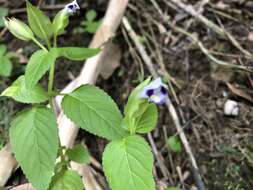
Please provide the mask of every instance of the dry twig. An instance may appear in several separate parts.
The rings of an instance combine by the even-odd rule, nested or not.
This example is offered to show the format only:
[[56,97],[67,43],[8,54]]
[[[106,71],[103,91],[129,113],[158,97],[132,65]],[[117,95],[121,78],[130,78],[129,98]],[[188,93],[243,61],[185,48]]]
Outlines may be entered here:
[[249,51],[245,50],[233,36],[223,28],[220,27],[198,12],[196,11],[192,5],[188,5],[184,3],[180,0],[169,0],[172,2],[187,13],[194,17],[198,20],[203,23],[208,27],[221,36],[226,38],[230,40],[233,45],[243,53],[246,57],[251,58],[252,58],[252,54]]

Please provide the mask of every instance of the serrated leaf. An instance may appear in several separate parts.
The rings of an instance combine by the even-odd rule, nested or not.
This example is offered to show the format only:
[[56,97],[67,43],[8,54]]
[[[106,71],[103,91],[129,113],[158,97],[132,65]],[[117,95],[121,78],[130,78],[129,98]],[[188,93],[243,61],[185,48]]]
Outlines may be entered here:
[[0,27],[3,27],[4,26],[4,22],[3,18],[7,16],[8,14],[8,9],[3,7],[0,7]]
[[156,105],[152,103],[153,104],[149,104],[145,112],[138,118],[137,117],[136,126],[136,132],[139,133],[147,133],[152,131],[156,126],[158,118],[158,114],[157,107]]
[[48,52],[43,50],[39,50],[34,53],[31,57],[26,68],[25,75],[25,82],[27,87],[30,88],[31,88],[38,83],[38,82],[43,76],[50,68],[51,65],[56,61],[57,55],[57,51],[56,49],[52,49]]
[[124,137],[128,134],[124,129],[120,127],[121,122],[122,120],[122,116],[117,106],[113,100],[102,90],[96,87],[89,85],[85,85],[80,87],[73,92],[67,95],[63,98],[62,105],[63,110],[66,115],[70,119],[82,128],[93,134],[103,137],[109,140],[112,140]]
[[12,64],[9,58],[5,56],[1,56],[3,57],[0,57],[0,76],[2,76],[6,77],[10,76],[12,69]]
[[90,161],[90,156],[89,151],[80,144],[79,144],[77,145],[76,145],[72,148],[67,150],[66,153],[66,154],[69,158],[71,160],[78,163],[83,164],[88,164]]
[[24,173],[28,179],[37,190],[44,190],[48,188],[50,182],[53,175],[54,168],[58,150],[59,145],[58,138],[58,132],[56,120],[54,113],[49,109],[45,107],[36,107],[22,111],[18,114],[11,124],[10,133],[10,140],[11,146],[16,158],[22,169]]
[[50,37],[52,36],[53,32],[52,24],[50,20],[41,10],[34,6],[27,0],[26,2],[27,6],[28,21],[31,28],[35,34],[39,37],[44,40],[49,41]]
[[87,48],[71,47],[65,47],[61,48],[58,48],[58,52],[59,56],[62,56],[70,60],[77,61],[81,61],[94,56],[98,54],[100,51],[101,50],[97,48],[95,49]]
[[86,13],[86,17],[85,15],[87,21],[91,22],[92,21],[97,17],[97,14],[95,10],[90,10]]
[[178,153],[180,153],[182,150],[182,146],[180,141],[178,137],[176,136],[172,136],[167,139],[167,144],[172,151]]
[[103,154],[103,168],[107,179],[112,189],[113,190],[155,190],[155,184],[154,179],[152,174],[153,162],[153,157],[150,148],[148,144],[142,137],[134,135],[135,136],[130,136],[121,140],[113,141],[107,145],[105,150]]
[[53,178],[52,183],[50,186],[49,190],[82,190],[84,189],[82,180],[80,176],[77,172],[69,170],[66,170],[61,173]]
[[4,96],[11,97],[15,100],[19,102],[26,103],[41,103],[47,101],[49,97],[46,91],[39,85],[38,84],[29,89],[28,90],[25,84],[25,80],[24,76],[20,76],[16,81],[1,94],[1,96]]

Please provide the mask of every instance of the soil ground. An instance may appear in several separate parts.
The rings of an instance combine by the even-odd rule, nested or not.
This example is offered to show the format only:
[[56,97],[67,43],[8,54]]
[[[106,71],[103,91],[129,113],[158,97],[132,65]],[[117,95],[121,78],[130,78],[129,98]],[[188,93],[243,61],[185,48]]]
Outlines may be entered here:
[[[217,67],[217,64],[209,60],[192,40],[183,34],[177,32],[170,27],[164,16],[159,15],[159,10],[165,15],[169,16],[172,23],[191,33],[199,39],[211,53],[221,60],[240,65],[253,66],[252,60],[244,56],[243,52],[237,49],[228,39],[221,36],[208,27],[179,8],[171,5],[169,0],[138,0],[130,2],[126,15],[152,59],[154,65],[161,74],[168,73],[178,82],[178,86],[172,84],[170,90],[171,99],[176,108],[184,126],[184,130],[198,164],[206,186],[210,190],[253,190],[253,184],[253,84],[253,75],[229,68]],[[248,51],[253,53],[253,5],[252,1],[225,0],[217,1],[212,0],[200,9],[202,1],[190,0],[183,2],[193,5],[204,16],[231,34],[241,46]],[[97,85],[107,91],[122,108],[126,102],[130,92],[141,80],[150,75],[130,38],[129,38],[122,25],[114,39],[115,44],[119,45],[122,53],[121,65],[108,80],[99,79]],[[166,141],[168,137],[175,135],[176,131],[167,109],[161,105],[159,112],[159,123],[156,130],[152,133],[155,143],[170,174],[170,178],[165,178],[156,162],[156,178],[159,184],[176,185],[180,184],[186,190],[195,189],[195,183],[191,173],[190,165],[185,152],[174,153],[167,148]],[[93,35],[85,33],[79,34],[73,33],[75,27],[80,25],[87,10],[95,9],[101,17],[106,9],[106,2],[102,0],[87,2],[87,9],[82,9],[79,15],[75,16],[67,32],[61,40],[61,45],[70,44],[77,46],[87,46]],[[12,116],[27,105],[18,104],[11,100],[0,97],[0,147],[8,141],[8,128]],[[57,65],[56,80],[58,89],[63,88],[75,76],[79,73],[82,63],[75,63],[59,61]],[[93,157],[100,161],[104,146],[107,142],[85,132],[80,132],[78,139],[80,141],[84,139]],[[1,41],[8,45],[8,50],[15,51],[22,48],[23,56],[29,56],[36,47],[29,43],[23,43],[13,38],[10,34],[6,33]],[[238,102],[240,109],[239,115],[234,117],[225,116],[223,111],[224,103],[228,98]],[[15,62],[13,74],[10,78],[0,78],[0,91],[4,89],[24,71],[25,66]],[[24,181],[20,170],[7,184],[15,185]],[[5,4],[11,9],[18,9],[24,7],[24,3],[16,4]],[[22,13],[14,16],[25,19],[25,14]],[[238,91],[231,90],[227,84],[233,85]],[[160,8],[155,7],[152,2],[156,3]],[[177,96],[173,96],[172,89]],[[245,98],[245,94],[252,98]],[[162,64],[166,70],[161,69]],[[48,13],[53,15],[54,11]]]

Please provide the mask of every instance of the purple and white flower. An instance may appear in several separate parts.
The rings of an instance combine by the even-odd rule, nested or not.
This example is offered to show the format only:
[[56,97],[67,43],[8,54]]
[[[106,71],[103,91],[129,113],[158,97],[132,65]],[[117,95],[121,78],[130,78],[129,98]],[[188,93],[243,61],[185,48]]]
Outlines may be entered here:
[[78,6],[77,0],[74,0],[74,1],[66,5],[64,9],[67,13],[72,14],[76,12],[76,11],[80,9],[79,4]]
[[140,96],[141,98],[145,98],[149,100],[149,101],[154,103],[158,105],[165,103],[166,99],[168,96],[168,92],[167,85],[162,82],[161,78],[157,78],[157,79],[151,82],[151,83],[144,87],[145,88],[141,91]]

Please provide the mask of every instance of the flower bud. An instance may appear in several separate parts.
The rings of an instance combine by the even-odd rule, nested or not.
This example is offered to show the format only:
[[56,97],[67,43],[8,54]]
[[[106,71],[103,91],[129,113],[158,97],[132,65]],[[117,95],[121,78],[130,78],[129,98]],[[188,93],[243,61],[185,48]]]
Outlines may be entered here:
[[4,19],[5,26],[8,28],[11,33],[19,39],[27,41],[32,40],[30,39],[34,38],[34,35],[32,31],[28,25],[21,21],[17,19],[13,18],[11,19]]

